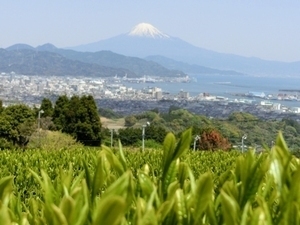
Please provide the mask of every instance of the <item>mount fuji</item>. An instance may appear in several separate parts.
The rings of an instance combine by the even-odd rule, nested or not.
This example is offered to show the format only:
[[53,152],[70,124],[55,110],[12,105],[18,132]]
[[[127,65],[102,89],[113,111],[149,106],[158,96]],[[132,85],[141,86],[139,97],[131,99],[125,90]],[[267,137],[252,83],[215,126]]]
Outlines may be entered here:
[[92,43],[69,48],[70,49],[77,51],[95,52],[103,50],[108,50],[120,54],[142,58],[151,55],[161,54],[163,49],[170,48],[172,51],[175,39],[163,33],[156,28],[150,24],[146,23],[140,23],[131,30],[130,32],[123,34],[104,40]]
[[253,57],[245,57],[232,54],[219,53],[217,52],[197,47],[184,41],[179,38],[173,37],[160,31],[152,25],[147,23],[140,23],[127,33],[93,43],[68,48],[76,51],[91,52],[95,52],[103,50],[107,50],[124,55],[150,59],[158,63],[162,63],[166,67],[169,65],[160,61],[163,58],[167,58],[174,61],[172,68],[181,70],[180,63],[176,64],[175,62],[181,62],[192,66],[197,65],[222,70],[231,70],[254,75],[276,75],[280,76],[287,75],[295,75],[299,76],[300,72],[300,61],[291,63],[265,60]]
[[146,23],[141,23],[137,25],[127,34],[130,36],[146,37],[151,38],[157,39],[160,38],[170,38],[169,36],[163,33],[156,28],[150,24]]

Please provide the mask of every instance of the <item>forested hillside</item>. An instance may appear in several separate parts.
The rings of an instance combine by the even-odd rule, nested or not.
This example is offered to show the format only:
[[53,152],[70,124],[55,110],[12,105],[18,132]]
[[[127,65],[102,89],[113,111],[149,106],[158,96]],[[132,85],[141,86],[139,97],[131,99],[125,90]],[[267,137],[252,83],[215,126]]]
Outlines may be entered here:
[[[160,147],[166,134],[170,132],[174,133],[177,137],[186,129],[192,127],[193,140],[189,146],[198,150],[229,150],[233,149],[242,150],[242,148],[246,150],[251,148],[259,151],[266,147],[271,148],[279,131],[282,131],[284,137],[290,149],[296,152],[300,150],[300,125],[298,121],[289,118],[285,118],[281,120],[263,120],[251,114],[238,112],[233,113],[226,119],[209,118],[202,115],[197,115],[186,110],[170,106],[168,113],[161,113],[156,109],[139,114],[127,116],[120,121],[125,121],[122,129],[114,129],[107,127],[101,125],[100,116],[116,118],[120,118],[121,116],[108,109],[97,108],[94,100],[92,96],[74,96],[70,98],[66,96],[59,96],[54,103],[47,99],[43,99],[40,108],[30,108],[25,105],[13,105],[6,107],[1,106],[0,113],[0,148],[27,148],[29,143],[29,147],[40,147],[43,140],[47,135],[52,138],[58,134],[49,134],[54,131],[67,134],[76,141],[81,144],[89,146],[100,146],[101,144],[112,145],[116,145],[119,138],[124,146],[142,147],[142,133],[144,128],[144,139],[146,142],[146,147]],[[63,142],[64,136],[56,142]],[[119,123],[112,127],[121,127]],[[113,124],[113,118],[109,124]],[[245,134],[247,138],[242,139]]]
[[170,131],[176,134],[180,134],[184,130],[190,127],[193,127],[193,136],[199,135],[208,130],[216,132],[223,137],[227,139],[232,146],[238,149],[241,149],[242,139],[243,135],[247,134],[247,139],[243,140],[246,147],[261,149],[265,146],[270,148],[273,144],[276,137],[279,131],[282,131],[283,135],[291,150],[300,150],[300,125],[298,121],[287,118],[280,120],[263,120],[251,114],[238,112],[233,113],[226,119],[221,119],[209,118],[202,115],[196,115],[184,109],[180,109],[175,107],[170,107],[169,113],[161,113],[156,110],[149,111],[144,113],[125,117],[125,124],[126,128],[119,130],[119,136],[123,143],[123,144],[133,144],[134,140],[138,141],[141,139],[142,125],[148,121],[151,124],[144,129],[146,129],[145,138],[159,141],[154,134],[164,134]]

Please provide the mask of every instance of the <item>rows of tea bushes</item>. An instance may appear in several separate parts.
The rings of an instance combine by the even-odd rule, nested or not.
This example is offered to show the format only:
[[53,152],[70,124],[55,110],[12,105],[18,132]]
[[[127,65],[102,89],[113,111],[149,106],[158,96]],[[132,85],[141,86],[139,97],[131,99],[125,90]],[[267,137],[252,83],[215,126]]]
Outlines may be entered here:
[[187,130],[182,135],[181,139],[177,142],[173,134],[168,134],[164,142],[163,150],[139,152],[122,150],[122,146],[115,152],[104,146],[102,150],[88,149],[79,149],[71,151],[0,151],[1,178],[0,183],[0,224],[30,224],[77,225],[102,224],[107,225],[122,224],[183,224],[296,224],[300,224],[300,170],[298,160],[290,154],[280,134],[275,146],[271,151],[267,151],[258,155],[250,151],[244,155],[236,152],[190,152],[191,130]]
[[[20,195],[23,202],[27,202],[27,199],[34,195],[42,196],[43,193],[37,180],[30,171],[31,170],[40,175],[42,170],[46,172],[52,182],[54,182],[60,177],[61,173],[68,171],[72,166],[72,176],[75,177],[80,175],[84,170],[84,161],[92,173],[94,172],[97,162],[97,157],[99,154],[99,149],[91,148],[80,148],[69,151],[65,150],[55,151],[39,151],[35,150],[17,151],[5,150],[0,152],[1,177],[8,176],[14,176],[14,191]],[[195,177],[197,177],[201,174],[211,170],[214,175],[215,173],[217,179],[219,175],[234,166],[236,156],[240,153],[236,152],[218,152],[214,153],[210,152],[195,152],[189,151],[184,155],[182,156],[182,160],[188,163]],[[136,177],[139,170],[146,164],[148,164],[150,172],[154,176],[158,176],[161,172],[161,167],[163,151],[149,149],[144,152],[136,150],[125,150],[124,151],[127,166],[131,171],[134,177]],[[119,150],[114,150],[115,154],[119,157]]]

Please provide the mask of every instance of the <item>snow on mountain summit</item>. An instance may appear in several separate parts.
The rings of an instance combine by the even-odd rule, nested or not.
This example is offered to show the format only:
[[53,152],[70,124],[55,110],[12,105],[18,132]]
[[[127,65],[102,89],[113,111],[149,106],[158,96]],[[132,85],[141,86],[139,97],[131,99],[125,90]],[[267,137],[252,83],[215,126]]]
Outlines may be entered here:
[[127,35],[132,36],[148,37],[155,38],[169,38],[169,36],[163,33],[156,28],[150,24],[146,23],[141,23],[137,25],[129,32],[129,34]]

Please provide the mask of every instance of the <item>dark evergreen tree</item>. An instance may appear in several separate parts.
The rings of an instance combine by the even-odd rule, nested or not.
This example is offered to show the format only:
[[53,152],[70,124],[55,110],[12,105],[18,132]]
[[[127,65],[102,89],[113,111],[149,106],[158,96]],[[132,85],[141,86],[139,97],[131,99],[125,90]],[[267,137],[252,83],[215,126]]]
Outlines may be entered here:
[[43,110],[43,114],[42,112],[41,117],[52,117],[54,109],[53,110],[53,106],[51,100],[47,98],[44,98],[41,103],[40,111],[41,110]]
[[80,100],[81,104],[81,110],[79,114],[80,119],[76,129],[78,131],[77,134],[77,140],[81,141],[82,143],[86,145],[99,146],[101,143],[101,123],[96,104],[94,98],[90,95],[86,96],[82,96]]
[[59,96],[55,103],[55,105],[53,113],[53,121],[55,125],[57,130],[62,130],[64,133],[64,128],[65,128],[67,124],[66,119],[66,112],[68,109],[69,104],[69,100],[67,96],[65,95],[61,96]]
[[78,141],[86,145],[93,146],[97,146],[101,145],[101,125],[100,118],[98,114],[97,107],[93,97],[91,96],[81,96],[83,97],[74,96],[69,99],[65,96],[60,96],[57,101],[54,110],[53,116],[53,120],[58,129],[60,129],[64,132],[72,135]]
[[77,124],[80,117],[80,113],[83,109],[84,110],[81,104],[79,96],[72,96],[64,112],[65,125],[62,130],[62,131],[72,135],[72,136],[76,137],[76,133],[75,129],[76,125]]

